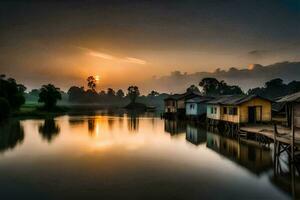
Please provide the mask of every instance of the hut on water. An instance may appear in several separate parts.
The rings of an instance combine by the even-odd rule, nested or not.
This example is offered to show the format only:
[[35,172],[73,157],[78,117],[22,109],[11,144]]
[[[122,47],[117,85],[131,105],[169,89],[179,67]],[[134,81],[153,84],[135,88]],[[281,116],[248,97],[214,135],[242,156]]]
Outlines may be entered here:
[[293,127],[297,129],[297,130],[300,129],[300,92],[298,92],[293,94],[285,96],[276,101],[280,106],[278,110],[277,111],[281,113],[284,113],[284,117],[283,121],[285,121],[288,127],[292,128]]
[[201,96],[197,96],[199,97],[196,97],[186,100],[185,105],[186,111],[186,115],[190,117],[198,117],[204,115],[206,115],[207,107],[207,102],[213,99],[213,97]]
[[185,101],[192,98],[196,97],[201,96],[201,93],[194,91],[190,91],[192,92],[188,92],[181,94],[176,94],[170,95],[166,98],[164,100],[164,111],[165,115],[184,115],[185,113]]
[[266,122],[270,122],[272,117],[271,108],[272,101],[268,99],[261,97],[257,95],[224,95],[226,96],[221,96],[213,100],[207,102],[208,106],[207,107],[207,119],[214,121],[221,121],[238,124],[241,123],[249,123]]

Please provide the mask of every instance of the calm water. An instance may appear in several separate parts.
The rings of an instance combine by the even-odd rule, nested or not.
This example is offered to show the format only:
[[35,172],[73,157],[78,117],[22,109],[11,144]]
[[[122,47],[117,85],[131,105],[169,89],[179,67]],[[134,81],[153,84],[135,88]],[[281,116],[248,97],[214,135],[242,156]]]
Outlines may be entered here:
[[110,199],[116,198],[133,199],[201,199],[214,198],[221,199],[225,198],[236,199],[292,199],[289,178],[283,177],[274,177],[272,149],[262,148],[255,144],[251,143],[240,142],[196,127],[192,125],[163,120],[147,115],[141,117],[124,115],[116,116],[99,115],[93,116],[66,116],[45,120],[32,120],[12,121],[0,128],[0,189],[1,199],[26,198],[53,199],[95,198]]

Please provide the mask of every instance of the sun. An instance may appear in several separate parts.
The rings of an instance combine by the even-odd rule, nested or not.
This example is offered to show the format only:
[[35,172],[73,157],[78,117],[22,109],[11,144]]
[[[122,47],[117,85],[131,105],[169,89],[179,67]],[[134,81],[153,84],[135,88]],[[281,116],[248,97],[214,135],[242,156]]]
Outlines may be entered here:
[[99,75],[95,75],[95,80],[98,82],[100,80],[100,76]]

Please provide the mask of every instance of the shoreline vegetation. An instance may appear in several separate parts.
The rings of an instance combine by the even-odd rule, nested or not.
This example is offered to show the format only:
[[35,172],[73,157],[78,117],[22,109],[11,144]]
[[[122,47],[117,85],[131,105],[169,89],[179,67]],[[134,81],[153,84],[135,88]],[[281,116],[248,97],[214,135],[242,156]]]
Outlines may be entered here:
[[[126,92],[121,89],[116,91],[109,87],[106,91],[96,91],[97,81],[92,75],[87,78],[87,88],[75,86],[71,86],[68,92],[64,92],[52,84],[43,85],[40,89],[33,89],[27,93],[25,86],[19,83],[13,78],[8,78],[4,75],[0,75],[0,121],[11,117],[26,118],[45,118],[54,117],[67,114],[95,114],[101,109],[109,109],[111,110],[124,109],[130,112],[134,112],[157,111],[162,112],[164,108],[164,99],[173,94],[156,92],[158,91],[153,90],[147,95],[141,95],[138,87],[134,85],[129,86]],[[238,85],[228,85],[225,81],[210,77],[201,79],[198,85],[192,85],[187,88],[185,92],[197,92],[203,96],[231,95],[254,94],[274,100],[276,98],[300,91],[300,81],[293,81],[288,84],[284,83],[282,79],[278,78],[267,81],[263,87],[258,87],[250,89],[246,92],[241,89]]]
[[56,106],[50,110],[45,109],[43,105],[42,104],[32,103],[26,103],[20,107],[21,108],[17,111],[12,112],[10,117],[17,118],[24,118],[28,119],[33,118],[52,118],[68,114],[74,114],[72,115],[81,114],[94,114],[98,110],[108,109],[113,110],[123,110],[141,112],[152,111],[150,112],[156,111],[156,107],[148,106],[142,103],[135,102],[137,103],[130,103],[126,106],[118,105],[114,105],[92,104],[61,104]]

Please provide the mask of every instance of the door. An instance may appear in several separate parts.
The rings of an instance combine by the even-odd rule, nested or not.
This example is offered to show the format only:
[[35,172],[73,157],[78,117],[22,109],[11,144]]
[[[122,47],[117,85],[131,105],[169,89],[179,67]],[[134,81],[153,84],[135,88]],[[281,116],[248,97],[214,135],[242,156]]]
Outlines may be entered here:
[[255,121],[256,117],[255,118],[256,115],[256,108],[254,107],[248,107],[248,123],[255,123],[256,119]]

